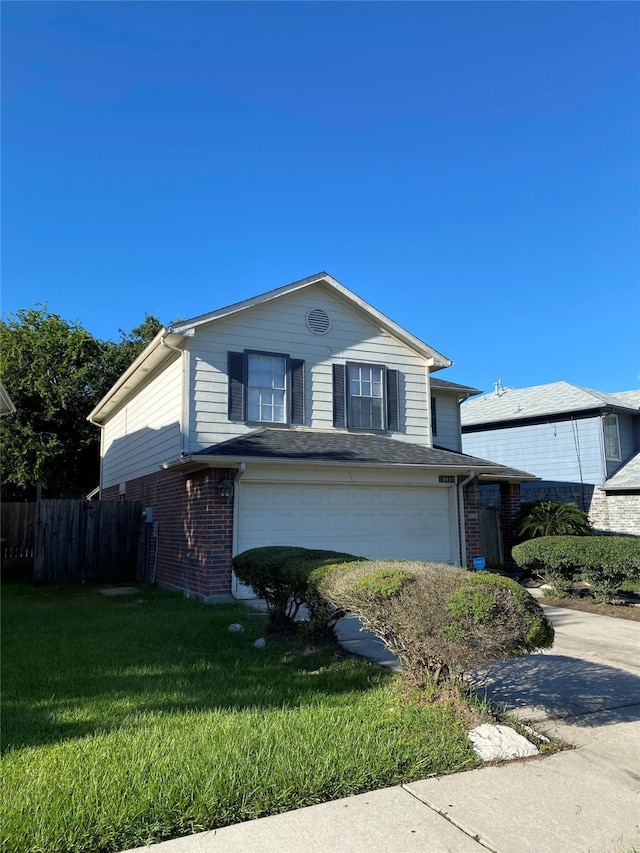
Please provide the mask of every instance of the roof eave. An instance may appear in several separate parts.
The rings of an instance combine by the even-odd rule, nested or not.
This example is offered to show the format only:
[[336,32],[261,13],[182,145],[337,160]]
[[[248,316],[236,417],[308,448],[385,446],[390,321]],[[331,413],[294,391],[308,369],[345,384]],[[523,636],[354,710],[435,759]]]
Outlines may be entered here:
[[166,361],[175,357],[175,346],[184,346],[185,340],[184,335],[171,332],[164,326],[156,336],[120,377],[87,417],[90,422],[99,426],[148,379],[150,374],[156,370]]
[[450,465],[440,464],[361,462],[350,460],[309,459],[240,455],[234,456],[194,454],[184,456],[179,459],[163,463],[160,467],[164,470],[181,470],[185,472],[205,468],[237,468],[244,464],[269,464],[298,465],[330,467],[356,467],[437,471],[441,473],[462,475],[474,472],[477,476],[510,482],[535,481],[541,479],[525,472],[506,471],[504,466],[490,465],[481,466],[470,464]]

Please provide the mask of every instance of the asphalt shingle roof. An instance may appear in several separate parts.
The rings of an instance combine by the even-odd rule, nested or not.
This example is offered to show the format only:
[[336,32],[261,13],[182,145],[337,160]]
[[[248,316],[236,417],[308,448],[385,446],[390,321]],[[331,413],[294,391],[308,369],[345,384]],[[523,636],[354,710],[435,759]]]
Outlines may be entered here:
[[599,487],[605,491],[640,490],[640,452],[637,453],[627,462],[610,478],[606,482]]
[[517,420],[610,407],[618,409],[640,412],[640,392],[629,391],[618,394],[606,394],[562,381],[559,382],[519,389],[506,387],[500,394],[488,394],[478,398],[464,402],[461,406],[461,421],[463,427],[481,424]]
[[264,428],[207,448],[191,455],[192,459],[211,456],[234,459],[290,460],[304,462],[324,462],[375,465],[422,466],[436,468],[460,468],[462,472],[470,469],[491,468],[499,478],[532,480],[536,478],[525,472],[475,457],[437,447],[432,448],[369,434],[356,434],[337,431],[329,432]]
[[430,381],[432,390],[435,391],[440,390],[450,392],[455,392],[461,395],[471,396],[481,393],[480,389],[478,389],[468,386],[432,377]]

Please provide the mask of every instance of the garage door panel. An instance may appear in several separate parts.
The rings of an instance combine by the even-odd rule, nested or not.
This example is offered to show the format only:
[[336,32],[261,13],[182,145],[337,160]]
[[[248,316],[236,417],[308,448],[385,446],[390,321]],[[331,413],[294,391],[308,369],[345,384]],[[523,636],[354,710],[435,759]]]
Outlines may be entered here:
[[240,552],[248,548],[274,544],[286,544],[306,547],[341,550],[376,559],[388,558],[430,560],[449,562],[454,560],[455,546],[449,502],[450,490],[442,487],[334,486],[304,484],[240,483],[236,550]]

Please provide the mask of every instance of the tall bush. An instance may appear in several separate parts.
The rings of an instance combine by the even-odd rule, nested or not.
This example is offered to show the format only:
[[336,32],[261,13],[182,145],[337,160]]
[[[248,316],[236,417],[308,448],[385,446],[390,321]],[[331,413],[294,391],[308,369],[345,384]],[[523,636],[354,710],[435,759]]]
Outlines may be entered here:
[[362,562],[363,558],[341,552],[309,549],[292,546],[267,546],[246,550],[232,559],[234,571],[240,581],[252,587],[258,596],[266,601],[272,625],[279,629],[291,629],[301,606],[306,605],[312,624],[316,630],[323,630],[343,615],[317,594],[315,586],[309,583],[311,573],[318,579],[327,571],[343,564]]
[[400,658],[404,677],[417,684],[453,679],[487,661],[515,656],[551,646],[553,641],[553,628],[540,607],[527,591],[510,579],[487,573],[472,573],[444,564],[383,561],[347,566],[340,571],[329,571],[318,582],[318,592],[338,608],[354,612],[362,618],[366,628],[378,636],[390,650]]

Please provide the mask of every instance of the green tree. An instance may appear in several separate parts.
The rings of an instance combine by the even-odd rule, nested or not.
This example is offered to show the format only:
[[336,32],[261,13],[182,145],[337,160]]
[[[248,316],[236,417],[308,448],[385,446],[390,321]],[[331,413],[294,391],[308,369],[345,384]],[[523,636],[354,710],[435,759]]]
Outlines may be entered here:
[[155,336],[155,329],[162,327],[156,319],[147,315],[144,323],[127,335],[121,331],[119,343],[99,341],[79,324],[68,322],[42,305],[33,308],[21,309],[0,321],[0,375],[16,407],[16,413],[2,421],[2,486],[4,500],[34,499],[37,481],[41,481],[44,497],[72,497],[85,494],[98,484],[99,472],[99,431],[86,420],[88,414],[128,365],[146,345],[148,335]]
[[162,330],[163,326],[159,319],[154,316],[145,313],[145,318],[144,322],[127,333],[123,329],[119,329],[120,341],[116,343],[108,342],[105,346],[110,363],[109,368],[116,378],[124,372],[143,350],[156,336]]

